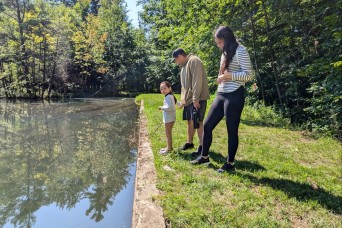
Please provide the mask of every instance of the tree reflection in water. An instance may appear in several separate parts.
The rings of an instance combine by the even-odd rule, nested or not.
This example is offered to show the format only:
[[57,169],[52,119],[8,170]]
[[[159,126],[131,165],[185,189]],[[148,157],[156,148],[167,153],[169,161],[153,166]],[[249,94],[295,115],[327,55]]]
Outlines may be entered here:
[[45,103],[4,102],[0,103],[0,227],[9,222],[15,226],[24,227],[32,227],[36,221],[35,212],[40,208],[54,203],[61,209],[70,209],[83,199],[89,199],[90,205],[84,213],[97,222],[104,218],[103,212],[107,211],[108,205],[112,205],[116,194],[126,186],[129,175],[129,166],[135,159],[137,118],[138,112],[133,100],[129,99],[114,100],[110,99],[80,99],[67,102]]

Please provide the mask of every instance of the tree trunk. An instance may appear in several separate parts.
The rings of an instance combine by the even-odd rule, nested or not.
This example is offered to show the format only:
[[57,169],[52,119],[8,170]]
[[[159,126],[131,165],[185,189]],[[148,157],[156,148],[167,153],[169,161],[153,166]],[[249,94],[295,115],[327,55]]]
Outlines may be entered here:
[[23,69],[23,73],[24,77],[21,79],[25,79],[27,82],[25,85],[26,90],[29,96],[31,96],[31,90],[29,80],[29,76],[28,78],[29,72],[29,67],[27,62],[28,58],[28,55],[26,51],[25,42],[26,40],[24,34],[23,28],[24,24],[23,23],[25,15],[26,8],[26,4],[25,0],[23,3],[22,16],[21,15],[20,3],[19,0],[15,0],[17,16],[18,26],[19,24],[19,30],[20,48],[19,47],[21,54],[20,63]]
[[6,87],[7,87],[6,83],[6,79],[4,78],[2,78],[2,82],[5,93],[6,100],[8,97],[9,99],[8,93]]
[[[252,34],[253,40],[252,38],[253,48],[254,62],[255,68],[255,72],[258,79],[260,83],[260,88],[262,96],[263,103],[265,103],[265,101],[264,88],[262,79],[260,75],[257,61],[256,46],[256,34],[254,24],[253,15],[254,14],[250,13],[251,26],[252,30]],[[253,10],[253,7],[252,8]]]
[[275,58],[275,53],[273,47],[273,45],[270,38],[270,26],[268,16],[265,5],[264,0],[262,0],[262,8],[265,16],[267,33],[268,42],[268,46],[270,50],[271,57],[271,61],[272,69],[274,74],[276,86],[278,96],[280,107],[281,112],[283,112],[283,106],[282,97],[279,84],[279,77],[276,69],[275,62],[276,56]]
[[41,98],[42,99],[44,98],[46,77],[46,44],[47,46],[46,41],[46,35],[44,35],[43,42],[44,42],[43,47],[43,77],[42,81],[43,85],[42,89]]

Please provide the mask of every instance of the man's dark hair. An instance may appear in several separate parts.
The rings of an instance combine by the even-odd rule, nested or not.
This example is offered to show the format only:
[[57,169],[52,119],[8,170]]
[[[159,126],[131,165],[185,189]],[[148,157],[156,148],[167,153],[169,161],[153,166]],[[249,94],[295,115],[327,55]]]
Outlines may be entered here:
[[173,51],[172,55],[175,59],[176,58],[180,55],[185,56],[188,54],[181,48],[177,48],[177,49]]

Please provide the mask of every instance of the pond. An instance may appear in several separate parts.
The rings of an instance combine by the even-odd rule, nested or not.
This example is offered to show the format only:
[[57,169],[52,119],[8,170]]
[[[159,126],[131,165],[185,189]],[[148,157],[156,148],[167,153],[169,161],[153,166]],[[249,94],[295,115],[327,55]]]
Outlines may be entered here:
[[138,109],[133,99],[112,99],[75,99],[64,102],[12,102],[0,101],[0,227],[131,227],[137,146]]

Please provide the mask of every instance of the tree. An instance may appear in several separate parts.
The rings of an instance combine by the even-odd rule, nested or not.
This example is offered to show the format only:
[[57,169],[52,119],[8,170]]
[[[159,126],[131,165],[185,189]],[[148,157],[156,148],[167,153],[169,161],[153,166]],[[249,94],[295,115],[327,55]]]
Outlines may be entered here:
[[29,0],[16,0],[12,1],[10,0],[6,0],[2,2],[2,13],[8,23],[12,24],[15,28],[8,28],[9,32],[6,36],[10,39],[11,43],[15,48],[17,50],[14,56],[12,56],[16,63],[16,70],[18,74],[16,78],[10,78],[14,80],[15,85],[11,88],[21,91],[25,89],[29,96],[31,96],[30,82],[29,75],[29,65],[28,61],[29,55],[27,51],[26,43],[27,39],[25,35],[26,31],[26,23],[30,23],[26,19],[27,10],[28,11],[33,7]]

